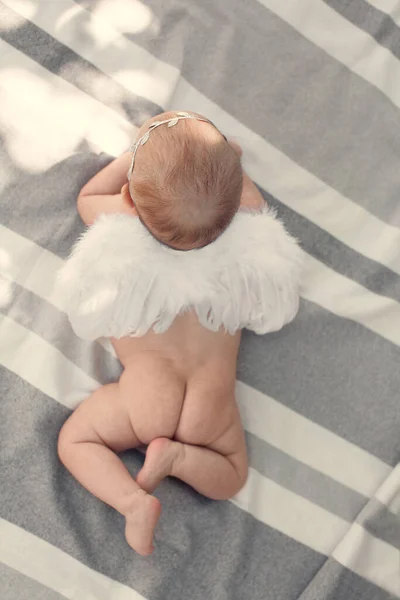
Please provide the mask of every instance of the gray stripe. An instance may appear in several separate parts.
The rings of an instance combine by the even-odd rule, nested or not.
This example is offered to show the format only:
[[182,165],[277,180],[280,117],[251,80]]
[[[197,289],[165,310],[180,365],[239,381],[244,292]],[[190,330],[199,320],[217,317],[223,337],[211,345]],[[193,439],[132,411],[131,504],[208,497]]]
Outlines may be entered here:
[[[29,531],[61,549],[90,567],[135,589],[151,600],[171,598],[227,600],[277,600],[277,589],[281,598],[295,598],[323,564],[325,557],[256,520],[230,503],[209,501],[176,480],[168,480],[161,485],[157,494],[163,505],[161,523],[158,530],[154,558],[142,559],[128,548],[124,540],[122,518],[83,489],[59,464],[56,452],[56,442],[59,429],[68,415],[68,411],[10,372],[0,368],[2,411],[4,417],[0,421],[0,466],[2,477],[0,492],[0,511],[2,517]],[[130,471],[136,473],[143,460],[138,453],[130,452],[123,457]]]
[[312,223],[280,202],[263,190],[259,188],[268,204],[277,208],[278,213],[291,233],[299,239],[304,250],[318,260],[375,293],[400,301],[400,276],[381,264],[367,258],[343,244],[327,232]]
[[[385,505],[373,498],[365,507],[360,514],[357,519],[369,533],[375,537],[380,539],[400,550],[400,518],[388,509]],[[400,591],[400,554],[399,556],[399,593]]]
[[[391,51],[394,56],[400,59],[400,30],[394,21],[385,13],[370,4],[365,0],[323,0],[331,7],[345,18],[364,31],[369,34],[381,45]],[[400,15],[400,11],[396,12]]]
[[322,568],[300,596],[296,600],[396,600],[396,597],[357,575],[341,565],[333,559],[329,558]]
[[[138,126],[151,115],[161,112],[161,108],[152,102],[134,94],[69,48],[61,44],[47,33],[32,23],[20,17],[16,12],[0,3],[0,21],[2,25],[0,32],[0,38],[28,56],[49,71],[60,76],[73,85],[116,111],[122,116]],[[19,27],[6,28],[7,22],[13,22],[18,16]]]
[[54,306],[27,290],[14,283],[12,303],[8,311],[0,303],[0,313],[6,314],[15,321],[47,341],[67,358],[100,383],[105,384],[118,379],[121,373],[121,364],[99,344],[84,341],[75,336],[65,313],[61,313]]
[[299,314],[294,322],[280,332],[260,337],[246,331],[243,336],[238,365],[238,375],[239,379],[280,401],[294,410],[393,465],[398,462],[399,405],[400,373],[399,369],[400,349],[357,323],[338,317],[311,303],[303,301]]
[[[106,154],[95,155],[86,152],[74,155],[56,164],[46,171],[38,174],[30,174],[19,170],[15,167],[10,170],[13,176],[13,183],[0,192],[0,205],[1,223],[31,240],[62,258],[66,258],[77,238],[84,230],[84,226],[79,217],[76,210],[76,199],[82,186],[101,168],[110,162],[111,157]],[[7,152],[5,142],[0,137],[0,162],[8,170],[10,158]]]
[[367,498],[360,494],[335,481],[327,476],[296,460],[290,456],[253,435],[247,433],[246,438],[249,454],[250,465],[261,473],[275,482],[346,520],[352,522],[360,512],[367,502]]
[[2,563],[0,563],[0,595],[2,600],[63,600],[65,597],[44,586],[44,585],[29,578],[15,570],[8,567]]
[[[91,344],[77,338],[73,333],[66,317],[51,305],[27,290],[15,285],[13,300],[8,316],[49,342],[71,361],[102,384],[117,380],[121,371],[120,363],[110,355],[98,344]],[[351,522],[367,502],[367,498],[357,493],[289,456],[260,439],[248,433],[247,438],[250,465],[261,473],[285,487]],[[0,305],[0,312],[4,311]]]
[[[400,122],[398,110],[384,94],[324,52],[255,0],[219,0],[217,9],[211,0],[195,3],[185,0],[150,0],[146,5],[150,7],[160,24],[159,34],[155,34],[151,29],[127,36],[159,58],[177,67],[191,84],[244,124],[265,138],[292,159],[333,187],[387,222],[400,225],[400,206],[398,200],[398,154],[400,134]],[[83,2],[90,10],[96,2]]]

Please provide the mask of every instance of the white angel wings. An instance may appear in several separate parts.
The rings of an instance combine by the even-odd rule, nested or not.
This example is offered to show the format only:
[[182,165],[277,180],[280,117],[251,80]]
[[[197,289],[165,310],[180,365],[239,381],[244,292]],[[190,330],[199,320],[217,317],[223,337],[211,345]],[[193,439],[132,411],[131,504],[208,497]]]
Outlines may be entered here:
[[63,294],[68,316],[76,335],[91,340],[103,337],[142,336],[152,328],[157,334],[166,331],[179,314],[190,309],[195,310],[202,325],[212,330],[223,328],[231,334],[245,327],[261,334],[278,330],[294,318],[298,310],[300,277],[303,254],[295,239],[290,236],[272,210],[264,209],[261,213],[239,212],[227,230],[213,243],[199,250],[177,251],[163,246],[150,235],[138,218],[118,214],[101,216],[86,232],[78,242],[61,270],[58,280],[59,292]]

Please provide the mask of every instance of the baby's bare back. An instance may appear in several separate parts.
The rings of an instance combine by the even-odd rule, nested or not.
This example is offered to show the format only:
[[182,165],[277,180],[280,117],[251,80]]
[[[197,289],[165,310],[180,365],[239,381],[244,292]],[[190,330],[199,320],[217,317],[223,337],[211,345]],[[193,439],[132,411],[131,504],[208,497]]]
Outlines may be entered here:
[[155,438],[165,436],[188,444],[212,447],[217,445],[220,452],[230,452],[230,437],[235,438],[240,422],[234,395],[237,357],[241,333],[231,336],[223,332],[214,333],[201,326],[195,314],[190,312],[178,318],[165,334],[150,333],[140,338],[124,338],[113,341],[114,348],[125,369],[120,381],[121,392],[126,400],[136,434],[142,443],[147,444]]

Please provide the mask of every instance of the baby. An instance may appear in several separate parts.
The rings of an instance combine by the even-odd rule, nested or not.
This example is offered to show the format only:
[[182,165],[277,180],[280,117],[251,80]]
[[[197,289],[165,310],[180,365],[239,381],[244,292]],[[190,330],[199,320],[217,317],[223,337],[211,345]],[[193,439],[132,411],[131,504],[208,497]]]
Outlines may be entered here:
[[[235,400],[236,363],[240,339],[240,330],[232,335],[221,329],[213,332],[201,325],[196,312],[189,310],[178,315],[164,334],[150,331],[141,337],[125,336],[111,341],[124,370],[119,381],[99,388],[79,406],[62,427],[57,450],[63,464],[86,489],[121,513],[126,519],[126,538],[131,547],[143,556],[152,553],[154,531],[160,515],[160,502],[151,494],[166,476],[177,477],[211,499],[228,499],[235,495],[246,482],[248,468],[244,434]],[[164,246],[183,251],[202,248],[214,242],[228,227],[240,207],[261,210],[265,205],[263,198],[249,178],[242,172],[239,147],[227,141],[213,124],[199,115],[183,113],[164,113],[145,122],[138,134],[139,143],[132,152],[125,153],[93,177],[81,190],[77,203],[79,213],[84,223],[91,226],[101,214],[122,213],[139,219],[154,238]],[[144,464],[135,481],[118,456],[121,451],[147,445]],[[176,121],[177,114],[191,116]]]

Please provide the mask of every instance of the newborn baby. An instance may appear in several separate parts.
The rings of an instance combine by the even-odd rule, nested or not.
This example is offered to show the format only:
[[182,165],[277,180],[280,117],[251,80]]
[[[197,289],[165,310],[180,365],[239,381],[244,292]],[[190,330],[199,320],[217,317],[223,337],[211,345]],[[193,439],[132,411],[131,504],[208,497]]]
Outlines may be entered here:
[[[160,515],[160,502],[151,494],[167,475],[179,478],[207,497],[218,500],[231,498],[243,487],[247,477],[247,460],[244,434],[235,400],[236,364],[241,330],[229,334],[223,327],[214,332],[202,325],[196,312],[188,306],[176,316],[169,328],[161,334],[151,330],[141,336],[124,335],[110,339],[124,370],[119,381],[99,388],[79,406],[63,426],[59,437],[58,450],[61,461],[85,488],[121,513],[126,518],[126,538],[131,547],[143,556],[152,553],[154,531]],[[265,205],[262,197],[250,179],[242,172],[239,147],[227,141],[213,124],[199,115],[184,113],[164,113],[145,122],[138,134],[139,144],[106,167],[84,186],[78,198],[78,212],[87,225],[94,224],[100,215],[118,213],[140,220],[148,236],[155,239],[163,251],[190,255],[187,251],[210,246],[225,232],[241,208],[261,211]],[[135,481],[118,456],[118,452],[147,445],[144,464]],[[296,298],[290,313],[283,318],[284,322],[291,320],[297,310]]]

